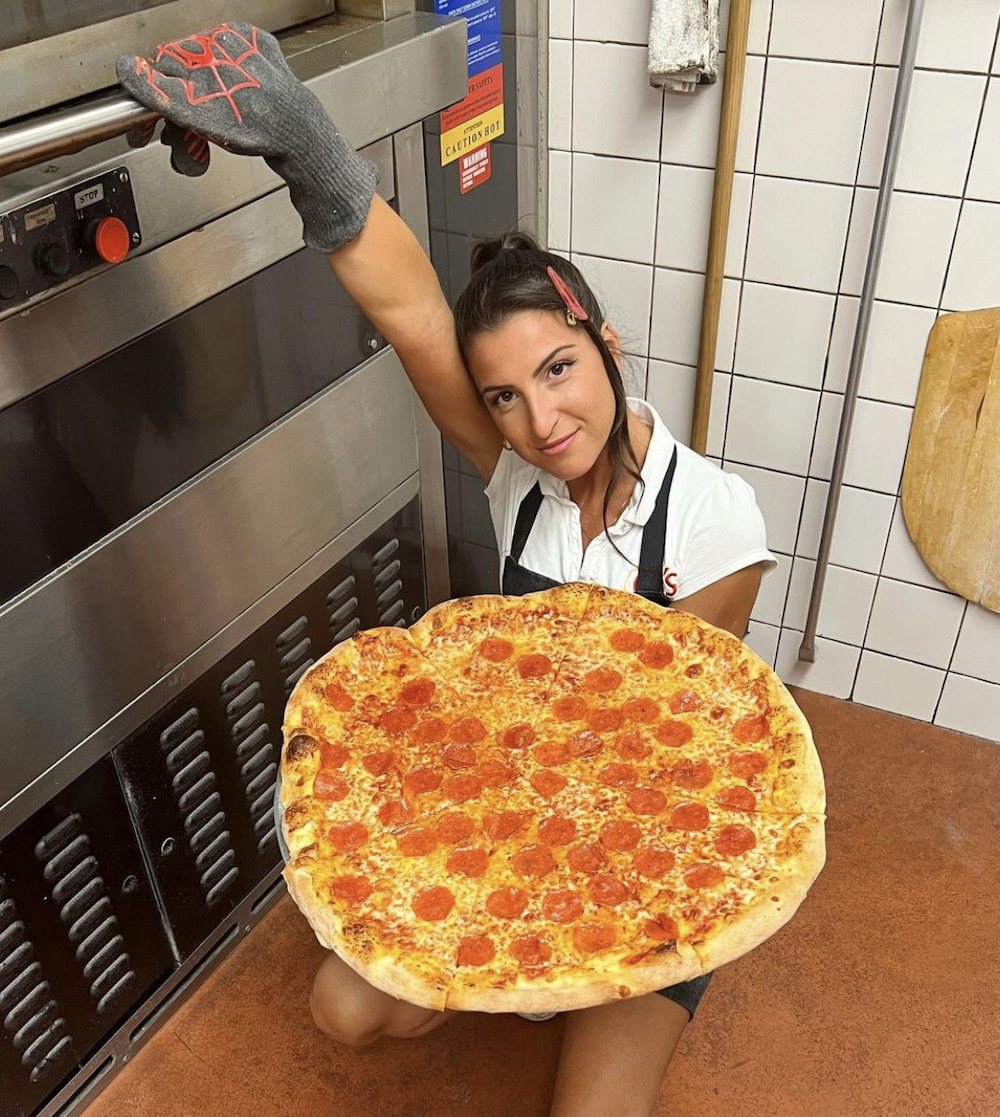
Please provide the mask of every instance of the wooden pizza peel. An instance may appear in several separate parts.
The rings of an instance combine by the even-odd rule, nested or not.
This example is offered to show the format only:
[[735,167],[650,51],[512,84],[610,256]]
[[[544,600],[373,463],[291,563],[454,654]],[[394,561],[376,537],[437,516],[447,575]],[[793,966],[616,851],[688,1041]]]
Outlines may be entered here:
[[959,595],[1000,613],[1000,307],[938,317],[929,334],[902,483],[902,508],[909,535],[932,573]]

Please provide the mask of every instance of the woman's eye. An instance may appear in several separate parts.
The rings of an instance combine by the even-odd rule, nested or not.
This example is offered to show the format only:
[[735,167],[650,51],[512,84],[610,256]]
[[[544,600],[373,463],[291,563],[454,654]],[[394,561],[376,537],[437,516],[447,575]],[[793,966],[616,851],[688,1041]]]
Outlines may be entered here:
[[500,406],[504,406],[509,403],[514,399],[514,393],[508,390],[506,390],[496,394],[493,398],[494,405]]
[[572,362],[565,361],[561,362],[558,362],[552,365],[549,370],[550,377],[558,378],[570,369]]

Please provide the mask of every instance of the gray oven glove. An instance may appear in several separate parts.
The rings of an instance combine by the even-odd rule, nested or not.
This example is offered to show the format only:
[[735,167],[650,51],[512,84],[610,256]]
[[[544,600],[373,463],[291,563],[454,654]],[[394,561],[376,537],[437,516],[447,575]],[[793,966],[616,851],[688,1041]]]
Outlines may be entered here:
[[[302,219],[306,245],[328,253],[356,237],[365,224],[378,179],[377,170],[342,137],[315,96],[292,74],[273,35],[248,23],[228,23],[207,31],[160,46],[152,60],[121,55],[116,68],[121,85],[141,104],[166,118],[162,141],[171,147],[173,168],[185,174],[202,174],[208,165],[208,139],[237,154],[263,156],[267,164],[288,183],[291,200]],[[129,142],[140,145],[152,138],[152,126],[135,130]]]

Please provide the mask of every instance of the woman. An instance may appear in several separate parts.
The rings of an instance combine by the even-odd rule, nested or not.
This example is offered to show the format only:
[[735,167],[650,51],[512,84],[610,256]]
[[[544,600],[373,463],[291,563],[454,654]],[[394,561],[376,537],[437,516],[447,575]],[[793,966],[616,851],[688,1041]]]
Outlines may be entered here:
[[[168,117],[164,135],[177,170],[200,174],[207,165],[206,137],[240,154],[260,154],[287,181],[310,247],[325,251],[340,282],[394,347],[411,382],[440,431],[473,463],[486,484],[503,565],[502,592],[519,595],[575,579],[634,590],[666,606],[676,605],[742,637],[765,567],[774,561],[765,548],[763,524],[749,487],[675,442],[653,410],[641,400],[625,400],[619,339],[577,268],[519,234],[478,248],[473,258],[473,277],[452,315],[428,260],[409,230],[375,192],[375,170],[342,140],[316,100],[289,72],[274,38],[246,24],[233,24],[160,48],[154,60],[119,59],[119,79],[138,100]],[[552,1117],[648,1117],[678,1040],[709,980],[705,977],[645,997],[567,1014]],[[415,1037],[431,1032],[453,1015],[406,1004],[374,989],[331,953],[316,976],[310,1004],[317,1026],[340,1042],[361,1046],[382,1036]],[[250,80],[224,98],[218,95],[218,68],[237,58]]]

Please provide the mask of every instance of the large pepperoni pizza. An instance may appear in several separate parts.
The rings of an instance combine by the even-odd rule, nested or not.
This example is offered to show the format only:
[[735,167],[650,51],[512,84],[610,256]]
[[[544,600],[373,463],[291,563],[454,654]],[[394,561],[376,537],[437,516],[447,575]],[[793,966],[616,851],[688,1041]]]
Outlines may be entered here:
[[319,938],[373,985],[415,1005],[497,1012],[572,1009],[645,993],[709,972],[761,943],[792,916],[824,862],[824,782],[807,723],[775,673],[740,641],[686,613],[653,605],[632,594],[579,584],[521,597],[481,596],[440,604],[407,630],[383,628],[358,633],[313,666],[297,685],[287,705],[282,773],[283,825],[292,856],[284,877]]

